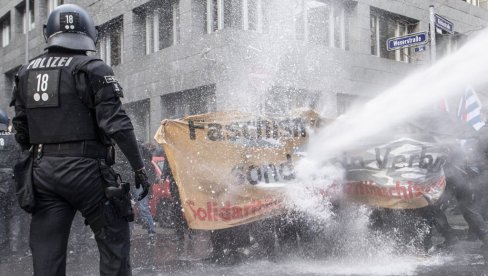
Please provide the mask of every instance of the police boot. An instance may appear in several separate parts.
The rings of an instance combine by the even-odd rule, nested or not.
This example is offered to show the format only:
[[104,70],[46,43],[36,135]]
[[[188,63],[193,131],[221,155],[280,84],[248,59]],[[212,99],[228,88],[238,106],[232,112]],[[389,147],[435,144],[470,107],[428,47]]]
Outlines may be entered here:
[[224,260],[223,264],[228,265],[235,265],[241,262],[242,258],[241,254],[240,253],[236,248],[233,248],[229,250],[229,251],[224,259]]
[[212,256],[213,260],[213,262],[218,264],[221,265],[234,265],[240,262],[241,258],[240,254],[236,248],[230,248],[232,249],[227,249],[222,252],[217,253],[217,254]]
[[488,266],[488,243],[487,245],[486,243],[482,245],[481,250],[481,254],[483,257],[485,262],[485,266]]
[[20,246],[21,241],[19,236],[17,234],[13,234],[15,235],[12,235],[10,245],[10,250],[12,254],[20,254],[21,248],[21,244]]
[[478,239],[478,238],[475,232],[470,228],[468,228],[468,232],[466,236],[467,241],[477,241]]
[[449,232],[445,237],[445,239],[443,243],[441,244],[441,248],[443,248],[449,250],[458,242],[458,238],[453,232]]
[[211,263],[216,263],[218,264],[222,262],[225,256],[224,252],[220,250],[216,250],[214,249],[208,257],[203,259],[203,261]]

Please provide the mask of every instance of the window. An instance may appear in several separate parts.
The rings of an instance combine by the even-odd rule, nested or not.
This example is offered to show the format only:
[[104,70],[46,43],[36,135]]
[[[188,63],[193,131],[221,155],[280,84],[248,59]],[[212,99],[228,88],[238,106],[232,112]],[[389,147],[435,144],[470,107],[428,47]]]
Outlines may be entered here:
[[463,1],[475,6],[479,6],[480,4],[480,2],[485,2],[482,0],[463,0]]
[[296,38],[300,40],[304,40],[311,43],[320,44],[329,47],[333,47],[347,50],[349,47],[348,42],[350,9],[347,2],[343,1],[337,1],[315,0],[310,1],[304,0],[294,0],[294,17]]
[[215,91],[216,89],[215,85],[206,85],[191,89],[169,94],[163,95],[161,98],[161,103],[163,108],[162,118],[180,118],[189,115],[201,114],[204,113],[216,111],[216,98]]
[[241,28],[244,30],[250,30],[259,32],[263,32],[267,31],[268,21],[266,10],[266,0],[206,0],[206,7],[205,15],[206,19],[206,30],[208,34],[224,28]]
[[478,6],[483,8],[488,9],[488,0],[479,0],[479,4]]
[[2,47],[7,47],[5,46],[9,45],[11,37],[10,18],[10,13],[8,13],[5,17],[0,20],[0,28],[2,36]]
[[110,66],[114,66],[118,65],[122,63],[123,35],[123,21],[121,17],[109,21],[100,27],[99,37],[99,50],[100,58],[106,62]]
[[338,93],[337,96],[337,114],[340,115],[344,114],[349,111],[354,104],[358,102],[359,97],[356,95],[352,95],[348,94]]
[[449,55],[455,51],[467,40],[467,36],[458,33],[452,34],[438,28],[436,28],[436,53],[437,59],[444,57]]
[[34,4],[34,0],[29,0],[29,10],[28,14],[26,11],[26,7],[25,2],[22,7],[18,8],[20,13],[22,14],[22,21],[23,31],[24,35],[29,29],[29,31],[35,28],[35,21]]
[[[3,95],[0,95],[1,98],[3,96],[4,99],[9,99],[13,96],[12,95],[14,84],[15,76],[20,66],[17,67],[8,71],[4,74],[5,78],[4,77],[5,82],[4,85],[5,89],[3,89]],[[8,101],[6,101],[1,104],[3,104],[8,105]],[[6,107],[8,106],[3,106]]]
[[224,28],[224,19],[223,4],[223,0],[207,0],[206,16],[207,22],[207,33],[211,33]]
[[380,57],[408,63],[411,61],[411,52],[410,48],[405,48],[393,51],[387,51],[387,47],[386,42],[388,38],[403,36],[415,32],[418,25],[418,21],[381,10],[375,9],[371,9],[370,20],[371,42],[371,54]]
[[64,0],[47,0],[48,14],[49,15],[52,11],[53,10],[58,6],[64,4]]
[[163,1],[155,1],[134,10],[134,12],[143,26],[142,30],[144,34],[145,48],[145,53],[149,54],[171,46],[177,43],[179,34],[179,6],[178,1],[165,0]]
[[242,0],[242,6],[243,24],[242,26],[244,30],[251,30],[259,32],[265,32],[268,25],[267,14],[265,12],[265,6],[266,0]]
[[290,87],[273,86],[266,94],[265,105],[265,110],[266,114],[281,116],[290,115],[295,109],[300,108],[308,108],[313,109],[317,107],[317,105],[320,93],[316,91],[312,91]]
[[130,118],[133,125],[136,136],[139,140],[145,141],[149,141],[149,137],[151,137],[150,130],[149,125],[150,127],[150,99],[145,99],[143,100],[137,101],[124,104],[124,108],[127,114]]

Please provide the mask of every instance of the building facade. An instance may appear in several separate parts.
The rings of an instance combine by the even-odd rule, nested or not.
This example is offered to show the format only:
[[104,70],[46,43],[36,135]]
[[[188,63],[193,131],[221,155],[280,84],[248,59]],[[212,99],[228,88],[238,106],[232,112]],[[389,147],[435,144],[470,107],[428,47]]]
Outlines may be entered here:
[[21,63],[42,53],[45,42],[41,31],[50,11],[61,3],[75,3],[89,10],[100,29],[97,55],[114,68],[115,74],[124,89],[124,106],[135,124],[137,136],[142,140],[150,142],[162,119],[215,111],[234,110],[283,115],[298,107],[311,107],[323,110],[324,115],[333,117],[345,112],[352,103],[373,97],[414,70],[430,64],[429,45],[424,49],[407,48],[393,51],[386,50],[386,39],[411,33],[429,30],[429,5],[434,5],[436,11],[454,24],[454,35],[440,31],[436,36],[438,58],[447,55],[461,45],[465,40],[488,24],[487,0],[305,0],[78,0],[30,0],[28,12],[26,0],[1,0],[0,13],[0,29],[2,40],[0,51],[0,107],[13,116],[13,110],[8,108],[15,73]]

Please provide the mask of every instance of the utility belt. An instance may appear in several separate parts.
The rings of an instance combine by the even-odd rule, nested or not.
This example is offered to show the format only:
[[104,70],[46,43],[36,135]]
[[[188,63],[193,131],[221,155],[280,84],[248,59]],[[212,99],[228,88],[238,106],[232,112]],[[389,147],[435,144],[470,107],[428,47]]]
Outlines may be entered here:
[[[113,146],[106,146],[98,141],[90,140],[84,140],[86,141],[69,142],[53,144],[38,144],[33,146],[34,154],[34,158],[42,158],[42,156],[71,157],[84,157],[98,159],[100,171],[104,186],[105,194],[113,209],[112,215],[116,215],[124,218],[129,221],[133,221],[134,217],[130,199],[129,191],[130,187],[129,183],[122,181],[110,166],[113,165],[115,156]],[[87,221],[95,231],[100,231],[104,226],[110,224],[106,220],[104,213],[105,208],[110,208],[102,204],[99,212],[95,212],[88,217]]]
[[107,163],[111,163],[109,161],[113,159],[111,146],[106,146],[102,144],[98,141],[88,140],[83,141],[69,142],[62,143],[50,144],[38,144],[34,146],[34,156],[38,158],[42,157],[43,155],[48,156],[71,157],[83,157],[99,159],[106,159]]

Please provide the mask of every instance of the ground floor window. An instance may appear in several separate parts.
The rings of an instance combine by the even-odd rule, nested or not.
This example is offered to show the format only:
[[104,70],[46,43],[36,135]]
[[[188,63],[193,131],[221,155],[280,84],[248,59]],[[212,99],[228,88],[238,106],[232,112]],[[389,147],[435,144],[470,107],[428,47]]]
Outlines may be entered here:
[[338,93],[337,96],[337,115],[341,115],[344,114],[349,111],[354,104],[356,104],[359,98],[357,95],[346,94],[342,93]]
[[134,127],[134,131],[138,139],[142,141],[149,141],[153,136],[150,132],[150,99],[145,99],[143,100],[137,101],[124,104],[124,108],[126,112],[130,118],[132,123]]
[[283,116],[292,115],[293,111],[299,108],[316,109],[318,104],[320,93],[317,91],[312,91],[305,89],[300,89],[292,87],[273,86],[272,88],[267,91],[265,98],[265,110],[266,114],[274,115],[279,116]]
[[167,119],[180,118],[189,115],[201,114],[216,111],[216,85],[206,85],[195,88],[168,94],[161,96],[162,116],[163,119]]

